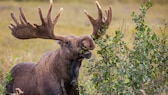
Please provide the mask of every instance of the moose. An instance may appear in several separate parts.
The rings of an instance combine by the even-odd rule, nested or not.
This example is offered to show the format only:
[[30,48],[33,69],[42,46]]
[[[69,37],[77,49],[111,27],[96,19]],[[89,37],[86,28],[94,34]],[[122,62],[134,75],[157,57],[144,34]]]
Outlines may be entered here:
[[[20,17],[19,22],[17,19],[14,14],[15,13],[11,13],[11,17],[15,23],[15,24],[10,23],[9,27],[13,36],[19,39],[32,39],[37,38],[46,39],[57,40],[60,46],[59,48],[53,51],[50,51],[44,54],[38,62],[36,63],[27,62],[19,63],[12,68],[10,72],[11,74],[12,79],[6,86],[7,94],[5,95],[10,95],[10,93],[12,93],[16,92],[16,88],[17,88],[24,92],[23,95],[79,95],[79,91],[77,90],[78,86],[71,85],[71,83],[75,76],[73,75],[77,75],[82,61],[85,58],[90,58],[92,53],[91,52],[95,47],[95,40],[101,38],[105,33],[104,29],[105,30],[107,29],[111,22],[112,18],[112,9],[110,5],[109,9],[105,10],[105,14],[104,16],[100,5],[96,0],[96,4],[98,11],[98,18],[94,19],[85,9],[84,12],[90,21],[93,27],[93,33],[90,35],[82,36],[76,37],[78,36],[65,36],[55,35],[54,32],[54,27],[63,11],[63,7],[62,9],[61,7],[53,21],[51,18],[51,13],[53,5],[53,1],[51,0],[50,1],[50,3],[48,11],[46,18],[43,17],[41,9],[42,8],[38,8],[38,10],[40,18],[42,24],[41,25],[33,24],[29,23],[24,14],[21,7],[19,9],[20,13]],[[82,59],[78,61],[79,57],[80,58]],[[76,69],[77,70],[72,70],[72,69]]]

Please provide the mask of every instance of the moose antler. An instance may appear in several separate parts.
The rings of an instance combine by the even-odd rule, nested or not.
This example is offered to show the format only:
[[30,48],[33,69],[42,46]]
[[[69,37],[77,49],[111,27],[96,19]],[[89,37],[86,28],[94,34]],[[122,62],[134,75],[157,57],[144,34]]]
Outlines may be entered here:
[[48,13],[46,18],[43,18],[42,12],[40,8],[39,9],[38,8],[40,17],[42,24],[43,25],[39,25],[35,24],[33,25],[31,24],[27,21],[25,16],[24,15],[21,7],[19,8],[20,12],[20,24],[16,18],[15,19],[14,13],[11,13],[11,17],[16,24],[17,25],[15,25],[11,23],[10,22],[9,28],[11,29],[12,33],[13,36],[20,39],[24,39],[39,38],[48,39],[59,40],[63,40],[64,38],[64,37],[56,35],[54,35],[54,27],[63,10],[63,8],[60,8],[59,12],[58,13],[53,21],[51,19],[51,14],[53,2],[54,1],[50,0],[50,3]]
[[93,27],[93,32],[91,36],[94,40],[98,39],[99,38],[105,34],[106,30],[110,24],[112,19],[112,10],[111,5],[108,10],[105,10],[106,15],[104,17],[103,15],[101,7],[98,1],[96,1],[96,5],[98,9],[98,17],[99,18],[95,19],[89,15],[89,14],[85,9],[84,12],[89,19]]

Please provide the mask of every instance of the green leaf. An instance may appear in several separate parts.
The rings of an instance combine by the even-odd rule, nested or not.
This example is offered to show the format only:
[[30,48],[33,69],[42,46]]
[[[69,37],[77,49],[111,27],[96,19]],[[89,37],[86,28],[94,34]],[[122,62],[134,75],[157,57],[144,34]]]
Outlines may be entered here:
[[13,80],[13,78],[10,73],[6,73],[6,83],[11,82],[9,81]]

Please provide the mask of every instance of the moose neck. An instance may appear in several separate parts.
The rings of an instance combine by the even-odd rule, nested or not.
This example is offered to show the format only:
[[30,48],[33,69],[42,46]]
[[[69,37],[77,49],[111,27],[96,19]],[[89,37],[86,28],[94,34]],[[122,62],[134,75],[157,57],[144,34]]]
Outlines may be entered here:
[[44,74],[47,70],[47,72],[55,73],[52,75],[58,75],[62,77],[63,79],[70,80],[71,76],[71,64],[73,59],[73,55],[71,54],[68,53],[70,52],[65,51],[61,48],[58,49],[53,52],[54,51],[52,51],[45,54],[38,63],[37,66],[37,67],[41,69],[45,69],[45,72],[43,72]]
[[53,68],[53,69],[57,74],[57,70],[58,72],[59,70],[61,75],[59,76],[63,76],[64,79],[70,79],[71,73],[71,65],[73,58],[74,60],[73,56],[74,58],[73,54],[72,54],[68,51],[65,50],[61,48],[57,49],[59,50],[56,50],[55,60],[53,60],[54,62],[54,64],[51,64]]

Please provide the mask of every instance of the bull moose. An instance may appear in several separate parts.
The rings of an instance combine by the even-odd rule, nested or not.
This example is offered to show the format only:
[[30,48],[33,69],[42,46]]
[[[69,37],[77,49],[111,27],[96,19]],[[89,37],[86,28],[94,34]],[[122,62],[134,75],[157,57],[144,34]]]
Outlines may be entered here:
[[[71,85],[71,81],[73,80],[73,74],[72,69],[77,69],[75,68],[77,67],[71,66],[76,63],[72,62],[80,57],[86,58],[90,58],[91,54],[91,49],[92,51],[95,47],[95,43],[94,41],[99,38],[105,34],[105,31],[111,22],[112,18],[112,12],[111,5],[108,10],[105,10],[105,14],[104,16],[101,7],[98,2],[99,1],[96,1],[96,5],[98,10],[98,17],[99,18],[95,19],[91,16],[89,14],[86,10],[84,12],[89,19],[93,27],[93,33],[90,35],[76,37],[78,36],[63,36],[55,35],[54,32],[54,27],[60,16],[62,14],[63,8],[60,8],[60,9],[56,16],[54,20],[51,19],[51,13],[53,5],[53,1],[51,0],[50,1],[50,3],[48,12],[46,18],[43,17],[42,12],[40,8],[38,10],[40,18],[42,24],[41,25],[33,24],[29,23],[24,14],[21,7],[19,8],[20,14],[20,21],[18,21],[14,15],[14,13],[11,13],[11,17],[15,23],[15,24],[10,23],[9,27],[12,32],[13,36],[19,39],[29,39],[38,38],[55,40],[59,41],[59,43],[60,47],[54,51],[50,51],[43,55],[40,60],[36,63],[25,62],[21,63],[18,64],[13,67],[10,72],[13,79],[6,85],[7,95],[11,95],[9,94],[12,93],[16,92],[16,88],[22,91],[23,91],[22,95],[75,95],[79,95],[79,91],[75,88],[79,87]],[[74,73],[78,73],[78,70]],[[80,64],[81,60],[80,62],[76,62]],[[82,50],[83,52],[80,51]]]

